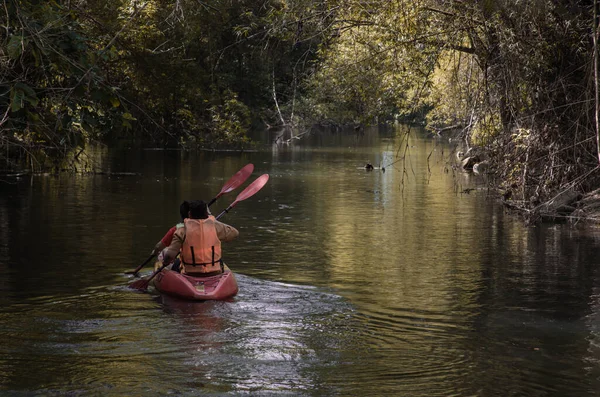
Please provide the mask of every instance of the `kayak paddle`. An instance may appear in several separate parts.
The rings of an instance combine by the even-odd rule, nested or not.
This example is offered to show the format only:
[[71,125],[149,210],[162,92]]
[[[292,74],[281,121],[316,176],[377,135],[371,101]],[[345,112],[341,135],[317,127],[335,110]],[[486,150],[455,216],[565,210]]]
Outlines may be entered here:
[[[228,180],[223,186],[221,190],[218,195],[211,200],[208,204],[209,208],[218,198],[227,193],[232,191],[244,183],[252,173],[254,169],[254,166],[251,162],[241,169]],[[134,270],[125,272],[125,274],[132,274],[136,276],[139,271],[156,255],[151,253],[151,256],[143,263]]]
[[242,201],[252,196],[260,190],[267,182],[269,178],[269,174],[264,174],[259,177],[253,182],[249,185],[236,197],[235,201],[231,204],[222,212],[218,215],[216,219],[218,219],[221,217],[231,209],[236,206],[238,202]]
[[235,189],[245,182],[252,173],[254,169],[254,165],[251,163],[249,163],[240,170],[229,179],[222,188],[218,195],[211,200],[208,204],[209,207],[219,198],[223,195]]
[[[217,221],[219,219],[226,213],[231,209],[236,206],[238,202],[245,200],[249,198],[258,192],[267,182],[269,178],[269,174],[263,174],[248,186],[236,197],[235,201],[231,204],[222,212],[216,217]],[[146,291],[149,285],[150,281],[169,264],[163,264],[159,269],[154,272],[151,276],[146,279],[137,280],[130,284],[128,288],[136,289],[140,291]]]

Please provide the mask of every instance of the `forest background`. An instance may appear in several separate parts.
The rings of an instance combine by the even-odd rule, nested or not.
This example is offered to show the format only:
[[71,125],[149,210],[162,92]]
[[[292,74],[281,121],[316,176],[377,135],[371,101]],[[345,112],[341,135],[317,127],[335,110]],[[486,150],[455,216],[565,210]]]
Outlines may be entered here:
[[453,130],[467,149],[473,147],[488,160],[496,184],[520,209],[531,210],[567,191],[580,195],[600,187],[600,128],[598,80],[598,0],[240,0],[4,0],[0,14],[0,169],[60,170],[77,168],[88,142],[145,141],[157,146],[178,146],[186,148],[248,148],[250,129],[278,126],[308,130],[314,124],[335,126],[375,124],[395,121],[422,123],[440,135]]

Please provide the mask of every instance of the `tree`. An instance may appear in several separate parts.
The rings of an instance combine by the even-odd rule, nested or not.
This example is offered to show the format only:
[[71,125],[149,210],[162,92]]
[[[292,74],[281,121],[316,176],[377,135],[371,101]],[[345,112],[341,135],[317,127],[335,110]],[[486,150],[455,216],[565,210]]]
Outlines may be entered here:
[[537,0],[533,2],[456,0],[373,1],[347,0],[336,16],[334,39],[322,48],[318,71],[313,81],[312,109],[319,116],[332,113],[331,103],[342,104],[341,119],[349,120],[354,117],[383,115],[392,111],[398,114],[418,109],[418,102],[426,109],[433,108],[428,119],[432,123],[452,123],[464,126],[467,144],[484,144],[496,164],[499,180],[526,206],[534,207],[566,188],[588,190],[598,184],[598,173],[591,173],[598,165],[598,137],[595,123],[594,87],[590,53],[594,51],[590,38],[590,20],[596,21],[589,1],[558,1]]
[[1,35],[0,72],[0,89],[4,94],[0,99],[4,111],[1,119],[2,146],[7,147],[4,153],[24,152],[30,154],[29,161],[32,169],[44,167],[39,158],[31,156],[34,152],[42,150],[58,152],[62,156],[84,146],[87,140],[101,137],[110,130],[122,128],[121,120],[126,120],[130,115],[120,101],[117,93],[106,81],[99,69],[101,63],[114,57],[114,47],[109,45],[103,46],[86,36],[75,10],[58,2],[12,0],[5,3]]

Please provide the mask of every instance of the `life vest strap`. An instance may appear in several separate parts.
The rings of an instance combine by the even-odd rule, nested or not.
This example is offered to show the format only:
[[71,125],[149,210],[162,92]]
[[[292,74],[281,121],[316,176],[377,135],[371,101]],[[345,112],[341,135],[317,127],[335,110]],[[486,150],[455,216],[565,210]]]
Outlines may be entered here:
[[181,262],[186,266],[206,266],[213,265],[218,263],[220,264],[222,269],[224,268],[224,261],[221,259],[218,260],[214,262],[202,263],[191,263]]
[[201,263],[196,263],[195,258],[194,246],[190,246],[190,248],[192,259],[192,263],[188,263],[188,262],[181,260],[182,263],[187,266],[204,266],[213,265],[217,263],[220,263],[222,268],[223,268],[223,261],[221,257],[219,260],[215,261],[215,248],[213,245],[211,248],[212,251],[211,256],[211,262]]

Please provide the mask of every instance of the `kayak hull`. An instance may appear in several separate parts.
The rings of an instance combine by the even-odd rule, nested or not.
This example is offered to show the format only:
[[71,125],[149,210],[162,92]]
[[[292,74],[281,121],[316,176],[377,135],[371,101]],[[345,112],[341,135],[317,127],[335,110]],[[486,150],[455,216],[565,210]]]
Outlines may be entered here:
[[215,276],[205,277],[194,277],[186,275],[167,269],[163,269],[154,279],[154,285],[156,289],[162,293],[184,299],[201,301],[210,300],[222,300],[227,299],[236,295],[238,291],[238,283],[232,271],[226,269],[224,273]]

